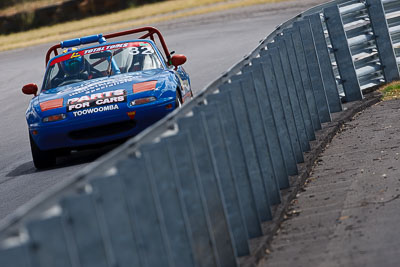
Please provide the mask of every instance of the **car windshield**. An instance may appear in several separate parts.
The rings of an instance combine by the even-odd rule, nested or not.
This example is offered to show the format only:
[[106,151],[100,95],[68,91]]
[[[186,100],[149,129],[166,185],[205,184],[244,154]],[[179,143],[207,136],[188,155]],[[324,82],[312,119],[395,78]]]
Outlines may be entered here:
[[161,63],[151,44],[145,41],[134,41],[100,46],[93,48],[78,50],[70,49],[71,51],[51,61],[43,85],[43,90],[47,90],[53,88],[83,81],[108,76],[125,73],[161,68]]

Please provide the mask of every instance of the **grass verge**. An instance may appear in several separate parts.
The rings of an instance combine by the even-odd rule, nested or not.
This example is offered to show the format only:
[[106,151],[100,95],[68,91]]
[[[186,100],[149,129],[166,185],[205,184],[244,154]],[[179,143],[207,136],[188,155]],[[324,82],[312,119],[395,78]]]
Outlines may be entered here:
[[68,39],[99,33],[104,33],[136,27],[140,25],[150,25],[169,20],[185,17],[247,6],[266,3],[275,3],[289,0],[170,0],[168,1],[145,5],[140,7],[132,8],[110,14],[97,16],[80,20],[63,23],[51,26],[48,26],[24,32],[6,35],[0,35],[0,52],[13,49],[26,47],[51,42],[57,42]]
[[400,81],[396,81],[386,85],[379,89],[379,90],[382,94],[382,100],[385,100],[400,99]]

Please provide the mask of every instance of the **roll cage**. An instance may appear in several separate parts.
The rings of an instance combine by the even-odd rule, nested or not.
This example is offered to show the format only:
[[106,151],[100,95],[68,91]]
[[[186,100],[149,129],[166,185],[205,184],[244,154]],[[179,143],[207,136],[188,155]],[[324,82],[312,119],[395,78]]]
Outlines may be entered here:
[[146,39],[148,38],[154,42],[155,42],[155,36],[158,37],[159,42],[160,42],[167,60],[167,64],[170,65],[171,54],[168,49],[164,39],[160,31],[153,27],[141,27],[143,28],[138,28],[130,30],[107,34],[103,36],[102,34],[94,35],[63,41],[51,47],[47,52],[45,61],[46,67],[51,57],[51,54],[54,53],[54,56],[59,56],[58,49],[60,49],[98,42],[98,43],[102,44],[107,42],[105,40],[131,34],[145,33],[137,39]]

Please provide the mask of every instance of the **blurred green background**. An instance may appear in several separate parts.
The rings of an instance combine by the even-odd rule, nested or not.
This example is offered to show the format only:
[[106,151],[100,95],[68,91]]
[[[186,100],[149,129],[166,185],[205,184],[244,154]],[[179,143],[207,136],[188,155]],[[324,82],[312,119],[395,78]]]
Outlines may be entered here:
[[0,34],[8,34],[32,29],[44,26],[48,26],[67,21],[72,21],[96,15],[109,13],[135,6],[139,6],[145,4],[163,1],[164,0],[0,0]]
[[[87,1],[83,0],[78,0],[73,2],[91,2],[91,4],[96,5],[100,3],[111,3],[120,2],[121,6],[141,5],[142,4],[156,2],[161,0],[128,0],[124,1],[114,0],[91,0]],[[1,9],[19,4],[35,2],[49,2],[50,4],[56,2],[66,2],[68,1],[56,0],[51,1],[47,0],[1,0],[0,3],[0,9]]]

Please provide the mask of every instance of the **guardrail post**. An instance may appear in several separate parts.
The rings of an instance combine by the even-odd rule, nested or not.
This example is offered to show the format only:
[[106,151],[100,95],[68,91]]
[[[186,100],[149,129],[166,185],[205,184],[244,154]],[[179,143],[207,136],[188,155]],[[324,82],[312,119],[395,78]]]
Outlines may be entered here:
[[122,178],[124,189],[123,195],[126,199],[133,232],[139,249],[140,258],[145,265],[151,267],[166,266],[171,267],[171,257],[168,253],[165,229],[160,220],[160,209],[157,205],[145,165],[143,158],[132,156],[118,162],[116,166],[118,173],[118,177]]
[[322,123],[331,121],[331,116],[328,102],[326,94],[324,82],[322,78],[321,69],[315,46],[314,39],[310,24],[308,20],[304,20],[295,22],[293,27],[299,29],[303,45],[310,76],[311,82],[315,97],[319,116]]
[[277,36],[274,42],[270,44],[270,47],[276,47],[279,51],[283,70],[284,78],[286,82],[288,93],[288,97],[290,100],[291,105],[295,123],[302,151],[310,151],[310,146],[307,134],[305,129],[305,125],[304,120],[301,109],[297,92],[293,78],[293,76],[288,56],[285,42],[282,38],[282,36]]
[[322,129],[321,122],[319,115],[315,96],[311,82],[310,76],[305,53],[299,28],[291,28],[283,31],[285,35],[287,31],[290,31],[298,64],[304,89],[308,104],[313,126],[315,131]]
[[[191,233],[190,226],[186,219],[186,212],[183,205],[180,193],[180,189],[177,185],[176,180],[175,173],[171,171],[173,169],[165,141],[162,140],[161,142],[154,144],[142,146],[140,150],[147,165],[142,167],[147,169],[149,179],[152,189],[156,206],[159,210],[159,218],[166,232],[166,237],[165,241],[172,261],[172,266],[194,266],[191,244],[189,237]],[[153,164],[157,162],[156,166]]]
[[271,220],[272,216],[268,192],[264,184],[264,180],[262,174],[258,161],[254,141],[253,143],[252,131],[249,119],[248,111],[245,105],[243,93],[239,82],[232,82],[232,83],[221,86],[220,90],[229,90],[230,99],[236,121],[240,122],[239,133],[249,177],[252,182],[253,191],[257,205],[259,216],[261,221]]
[[229,160],[226,145],[224,141],[224,134],[222,130],[218,114],[218,110],[216,104],[211,104],[195,108],[194,112],[200,112],[202,119],[199,123],[202,123],[207,133],[209,143],[214,154],[218,172],[219,174],[221,188],[229,222],[234,240],[234,244],[238,256],[241,257],[250,254],[247,231],[246,227],[244,223],[244,218],[240,201],[238,195],[238,191],[236,181],[232,172],[231,162]]
[[24,244],[19,246],[5,249],[0,249],[0,262],[2,267],[34,267],[34,266],[31,260],[29,251],[30,249],[28,244]]
[[[281,59],[278,48],[272,47],[268,44],[270,49],[262,51],[266,54],[269,54],[272,60],[272,66],[275,74],[278,91],[280,95],[281,101],[285,115],[290,138],[297,163],[304,162],[303,152],[300,145],[299,137],[298,132],[295,121],[294,112],[290,100],[282,65]],[[260,55],[263,56],[263,53]]]
[[280,203],[280,192],[279,185],[276,179],[272,165],[271,157],[269,153],[267,141],[263,123],[259,123],[262,121],[261,113],[258,106],[254,104],[258,102],[257,95],[255,94],[253,78],[251,73],[247,72],[240,75],[234,76],[234,80],[240,83],[241,89],[247,112],[249,114],[248,119],[250,123],[252,136],[253,138],[255,150],[257,154],[257,160],[259,164],[265,187],[267,191],[271,205],[275,205]]
[[283,72],[281,58],[277,47],[272,47],[271,44],[268,44],[268,50],[262,50],[259,56],[270,55],[272,62],[272,67],[274,71],[274,75],[281,101],[283,110],[285,114],[286,121],[293,150],[297,163],[304,162],[303,152],[300,146],[300,142],[298,133],[295,121],[293,109],[290,100],[288,91],[288,87],[286,84],[285,77]]
[[32,266],[50,267],[56,266],[65,267],[70,267],[76,262],[70,258],[70,251],[64,233],[63,221],[61,216],[56,216],[47,219],[30,222],[27,226],[27,229],[29,233],[29,242],[32,249],[31,252]]
[[333,113],[342,111],[342,105],[338,90],[335,76],[333,70],[332,64],[329,53],[324,32],[320,12],[312,15],[305,17],[310,22],[316,50],[318,57],[319,63],[321,70],[322,77],[324,84],[329,105],[329,110]]
[[289,63],[292,70],[292,73],[295,84],[296,90],[299,100],[299,102],[304,121],[305,127],[309,141],[315,140],[315,134],[310,112],[309,106],[307,102],[306,94],[303,85],[302,79],[294,47],[291,34],[292,30],[285,30],[282,39],[284,40],[287,53],[289,59]]
[[371,24],[373,29],[379,56],[382,67],[385,80],[387,83],[400,79],[399,71],[391,37],[389,31],[388,24],[385,15],[383,4],[381,0],[366,0]]
[[191,137],[197,165],[199,173],[199,179],[202,189],[201,189],[206,199],[209,212],[209,216],[215,239],[216,247],[219,257],[219,261],[222,267],[237,266],[236,254],[233,245],[233,240],[222,197],[222,193],[219,182],[220,179],[216,170],[215,159],[207,139],[207,133],[200,122],[202,117],[198,114],[196,114],[190,118],[183,118],[178,121],[179,129],[189,131]]
[[179,131],[179,134],[164,139],[168,145],[169,154],[173,163],[172,171],[177,175],[177,179],[184,203],[187,203],[186,208],[191,231],[191,235],[195,261],[197,266],[204,267],[208,266],[215,267],[219,267],[219,256],[216,247],[216,242],[213,229],[212,228],[209,210],[207,204],[206,198],[203,192],[198,170],[194,160],[195,157],[190,136],[186,131]]
[[[274,117],[269,97],[268,96],[266,85],[262,68],[261,64],[256,64],[258,65],[253,65],[247,68],[243,69],[244,72],[251,72],[254,83],[254,87],[257,98],[257,102],[259,107],[265,132],[272,163],[274,170],[275,175],[278,181],[279,187],[280,189],[284,189],[289,187],[289,183],[287,169],[283,156],[281,146],[279,139],[277,128]],[[286,123],[281,121],[280,125],[282,126]]]
[[271,55],[267,54],[259,58],[252,59],[252,65],[256,65],[261,64],[265,80],[266,86],[272,109],[276,125],[284,159],[287,170],[288,175],[298,175],[297,163],[292,146],[290,135],[287,124],[287,121],[281,100],[280,94],[279,92],[275,74],[272,65]]
[[224,140],[226,144],[227,151],[232,169],[233,178],[235,179],[239,197],[249,238],[254,238],[262,235],[261,222],[259,216],[256,202],[251,180],[246,164],[245,155],[240,139],[239,132],[239,127],[235,118],[233,108],[229,100],[229,93],[228,90],[216,94],[212,94],[207,97],[207,100],[209,104],[217,103],[218,110],[217,114],[220,119],[222,131],[224,135]]
[[350,50],[348,43],[341,16],[340,11],[338,6],[336,5],[324,9],[325,20],[336,61],[343,86],[345,94],[345,100],[349,102],[363,99],[363,97]]
[[76,245],[80,264],[84,266],[90,266],[107,267],[109,262],[108,253],[104,245],[102,232],[100,228],[98,217],[96,213],[92,195],[88,194],[83,194],[75,196],[67,197],[60,202],[67,221],[66,227],[67,231],[66,230],[67,235],[71,235]]
[[146,266],[140,256],[137,241],[132,229],[130,214],[126,200],[124,196],[124,186],[120,177],[114,176],[103,178],[97,178],[90,182],[93,188],[93,195],[96,200],[96,210],[105,222],[107,232],[110,245],[112,249],[115,263],[113,264],[120,267],[139,266]]

